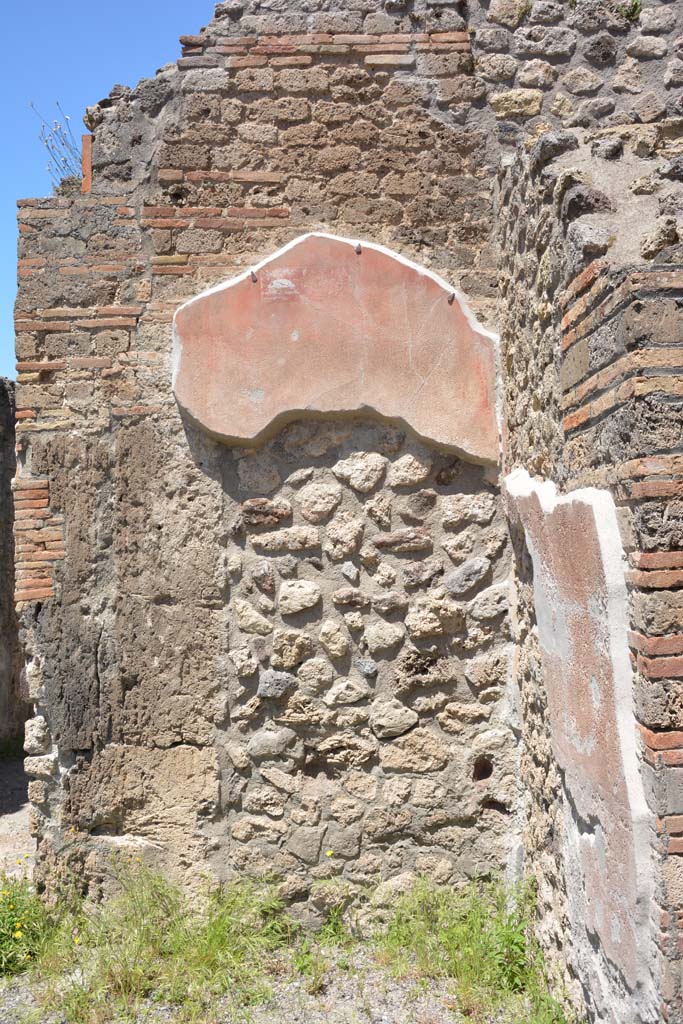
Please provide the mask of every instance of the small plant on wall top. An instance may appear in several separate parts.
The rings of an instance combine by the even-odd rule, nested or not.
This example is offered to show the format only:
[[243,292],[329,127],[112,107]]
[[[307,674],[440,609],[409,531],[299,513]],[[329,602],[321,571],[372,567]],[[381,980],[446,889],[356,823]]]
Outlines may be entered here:
[[29,105],[40,121],[39,139],[47,151],[49,158],[46,167],[56,193],[64,195],[80,190],[81,176],[81,160],[80,147],[72,131],[70,115],[65,114],[60,103],[55,104],[60,117],[49,122],[38,110],[32,101]]
[[625,19],[632,22],[637,22],[642,11],[642,4],[641,0],[628,0],[628,2],[619,6],[618,11]]

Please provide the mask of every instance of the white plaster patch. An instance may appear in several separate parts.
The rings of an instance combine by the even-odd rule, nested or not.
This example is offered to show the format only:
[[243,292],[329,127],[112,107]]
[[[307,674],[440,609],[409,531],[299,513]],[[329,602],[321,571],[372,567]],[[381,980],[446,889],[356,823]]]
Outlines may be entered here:
[[[650,838],[653,821],[645,797],[638,753],[633,703],[633,678],[628,645],[628,609],[624,555],[614,502],[610,493],[589,487],[561,497],[552,482],[533,480],[525,470],[516,470],[504,480],[505,491],[523,524],[534,571],[534,598],[547,694],[553,751],[563,772],[565,792],[564,859],[575,944],[585,979],[599,1004],[606,997],[616,1015],[622,1007],[626,1020],[654,1022],[659,1019],[653,965],[657,963],[651,919],[655,880]],[[595,942],[606,959],[595,958]]]

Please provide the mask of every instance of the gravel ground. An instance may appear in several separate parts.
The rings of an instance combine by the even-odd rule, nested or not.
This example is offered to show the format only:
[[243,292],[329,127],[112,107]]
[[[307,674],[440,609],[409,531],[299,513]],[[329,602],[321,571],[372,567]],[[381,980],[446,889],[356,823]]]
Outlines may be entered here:
[[[324,952],[327,967],[322,989],[314,994],[306,990],[311,984],[306,976],[295,976],[283,962],[281,975],[272,980],[272,997],[266,1003],[233,1012],[227,1002],[218,1018],[221,1024],[464,1024],[466,1019],[457,1010],[457,1001],[447,982],[425,982],[394,977],[365,950],[361,949],[348,954],[336,950]],[[25,982],[16,981],[0,989],[0,1024],[23,1024],[31,1010],[36,1014],[36,1005]],[[137,1015],[136,1024],[170,1024],[177,1019],[171,1009],[163,1006],[148,1006]],[[46,1013],[28,1018],[32,1024],[65,1024],[60,1015]],[[492,1016],[486,1024],[503,1024],[503,1020]],[[210,1016],[197,1024],[213,1024],[214,1018]]]
[[0,872],[12,875],[28,873],[32,870],[35,843],[29,833],[29,806],[27,794],[28,780],[23,771],[23,761],[19,759],[4,759],[0,760]]

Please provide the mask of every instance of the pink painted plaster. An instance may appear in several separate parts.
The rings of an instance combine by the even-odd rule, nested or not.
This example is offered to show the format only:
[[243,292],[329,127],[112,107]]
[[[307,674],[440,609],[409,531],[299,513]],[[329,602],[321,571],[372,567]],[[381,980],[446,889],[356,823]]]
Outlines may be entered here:
[[210,434],[229,442],[255,442],[292,415],[373,412],[410,426],[418,435],[479,460],[494,462],[498,460],[498,430],[496,414],[496,338],[478,326],[457,295],[439,278],[380,247],[364,243],[359,254],[351,241],[324,235],[306,235],[284,248],[253,271],[193,298],[176,312],[174,324],[175,349],[174,392],[181,407]]
[[559,497],[551,483],[536,483],[523,471],[516,471],[504,481],[511,512],[521,520],[533,562],[535,606],[553,752],[563,775],[565,799],[565,831],[558,839],[563,849],[570,911],[576,931],[584,934],[587,961],[591,962],[592,937],[632,990],[639,986],[646,992],[648,965],[652,963],[649,924],[653,883],[649,836],[651,822],[639,768],[632,700],[632,675],[627,642],[628,615],[622,548],[613,500],[608,493],[590,489]]

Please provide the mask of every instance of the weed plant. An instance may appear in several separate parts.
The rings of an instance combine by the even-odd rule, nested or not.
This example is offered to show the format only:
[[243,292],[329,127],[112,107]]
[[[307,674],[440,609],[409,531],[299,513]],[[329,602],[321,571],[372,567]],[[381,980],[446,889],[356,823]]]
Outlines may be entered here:
[[197,906],[177,887],[143,865],[119,871],[120,894],[97,906],[82,905],[79,914],[71,914],[54,936],[41,959],[39,995],[44,1005],[58,1006],[69,1024],[103,1024],[113,1020],[132,1021],[148,1001],[175,1007],[179,1021],[212,1022],[219,1000],[225,1000],[234,1008],[264,999],[269,994],[268,969],[275,951],[290,944],[294,927],[272,889],[243,882],[214,890]]
[[0,875],[0,976],[13,976],[24,972],[33,966],[44,951],[48,942],[56,927],[56,923],[50,911],[25,878],[10,878]]
[[[312,996],[325,991],[332,962],[340,969],[354,971],[354,952],[362,941],[351,937],[345,926],[342,906],[333,910],[320,934],[308,935],[292,922],[273,887],[241,881],[208,891],[197,901],[145,865],[128,861],[117,866],[118,895],[96,905],[65,896],[56,907],[48,908],[26,880],[2,880],[0,907],[0,975],[13,976],[26,971],[39,1006],[37,1022],[48,1009],[70,1024],[107,1024],[144,1020],[150,1005],[169,1007],[169,1020],[206,1024],[229,1018],[244,1020],[247,1007],[268,998],[273,977],[294,971]],[[539,948],[529,929],[535,898],[529,886],[512,890],[498,882],[473,883],[462,892],[421,881],[398,901],[389,924],[367,943],[365,951],[398,974],[409,975],[420,985],[432,978],[451,979],[458,1007],[473,1024],[490,1020],[495,1013],[508,1024],[568,1024],[558,1004],[550,997]]]
[[530,927],[535,901],[534,889],[528,884],[510,888],[499,881],[473,882],[462,890],[435,886],[424,879],[400,899],[386,931],[377,941],[383,960],[401,974],[415,973],[423,977],[454,979],[459,1006],[473,1024],[490,1019],[493,1012],[504,1014],[507,1021],[527,1024],[569,1024],[562,1009],[550,995],[540,949]]

